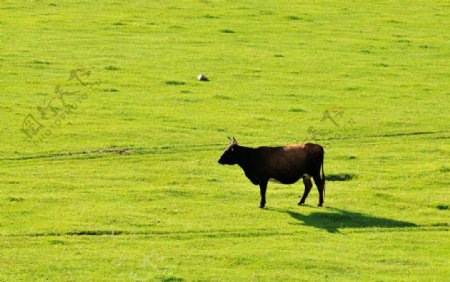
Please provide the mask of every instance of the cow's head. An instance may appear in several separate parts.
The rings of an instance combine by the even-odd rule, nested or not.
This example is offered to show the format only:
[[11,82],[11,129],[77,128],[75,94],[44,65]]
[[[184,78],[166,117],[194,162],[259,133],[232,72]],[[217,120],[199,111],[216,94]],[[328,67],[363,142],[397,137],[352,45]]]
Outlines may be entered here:
[[228,137],[228,138],[230,141],[230,143],[228,147],[227,147],[222,155],[218,161],[218,163],[223,165],[227,164],[229,165],[233,165],[237,163],[237,158],[236,149],[238,146],[238,144],[235,138],[233,137]]

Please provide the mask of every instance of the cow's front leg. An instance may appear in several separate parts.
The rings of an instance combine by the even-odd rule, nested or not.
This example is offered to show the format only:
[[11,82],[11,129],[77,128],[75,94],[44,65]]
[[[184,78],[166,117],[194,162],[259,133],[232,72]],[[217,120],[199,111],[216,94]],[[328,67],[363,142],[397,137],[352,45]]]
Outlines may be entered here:
[[267,187],[267,181],[262,181],[259,186],[260,186],[260,193],[261,197],[260,208],[264,208],[266,203],[266,196],[265,198]]

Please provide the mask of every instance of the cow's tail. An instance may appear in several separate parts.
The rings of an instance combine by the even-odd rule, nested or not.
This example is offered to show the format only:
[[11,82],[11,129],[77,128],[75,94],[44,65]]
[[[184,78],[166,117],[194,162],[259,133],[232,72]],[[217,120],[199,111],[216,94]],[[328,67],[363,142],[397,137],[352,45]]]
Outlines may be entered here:
[[322,154],[321,167],[322,175],[321,173],[321,178],[323,185],[323,189],[324,199],[325,197],[325,182],[324,165],[324,151],[322,148]]

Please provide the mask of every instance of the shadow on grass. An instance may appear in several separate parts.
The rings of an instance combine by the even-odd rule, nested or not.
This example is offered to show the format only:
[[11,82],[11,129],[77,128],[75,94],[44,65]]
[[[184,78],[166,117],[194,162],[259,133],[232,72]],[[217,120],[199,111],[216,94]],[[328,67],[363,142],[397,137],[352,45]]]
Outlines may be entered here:
[[293,218],[297,220],[303,225],[312,226],[320,229],[324,229],[331,233],[339,232],[339,229],[348,228],[388,228],[411,227],[417,227],[414,223],[373,216],[371,215],[332,208],[327,208],[327,210],[331,210],[333,212],[314,212],[308,215],[304,215],[295,211],[290,211],[272,210],[290,215]]

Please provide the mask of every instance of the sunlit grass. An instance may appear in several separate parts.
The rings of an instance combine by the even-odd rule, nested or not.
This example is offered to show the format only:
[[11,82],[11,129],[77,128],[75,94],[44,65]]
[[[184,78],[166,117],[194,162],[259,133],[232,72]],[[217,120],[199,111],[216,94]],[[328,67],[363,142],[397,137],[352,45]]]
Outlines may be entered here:
[[[1,3],[0,110],[0,280],[19,280],[260,281],[324,280],[343,281],[390,281],[445,280],[449,275],[450,243],[448,238],[449,134],[449,16],[447,3],[359,2],[355,3],[329,2],[180,2],[98,3],[84,2]],[[234,136],[243,146],[276,145],[316,141],[325,147],[325,173],[328,178],[324,208],[315,207],[319,196],[314,187],[304,207],[296,206],[303,189],[301,183],[290,185],[269,183],[266,210],[259,209],[259,191],[245,177],[240,168],[219,166],[216,161],[227,144],[227,136]],[[29,114],[43,126],[33,131],[23,123]],[[69,91],[64,104],[57,98],[60,91]],[[205,74],[210,81],[197,81],[198,74]]]

